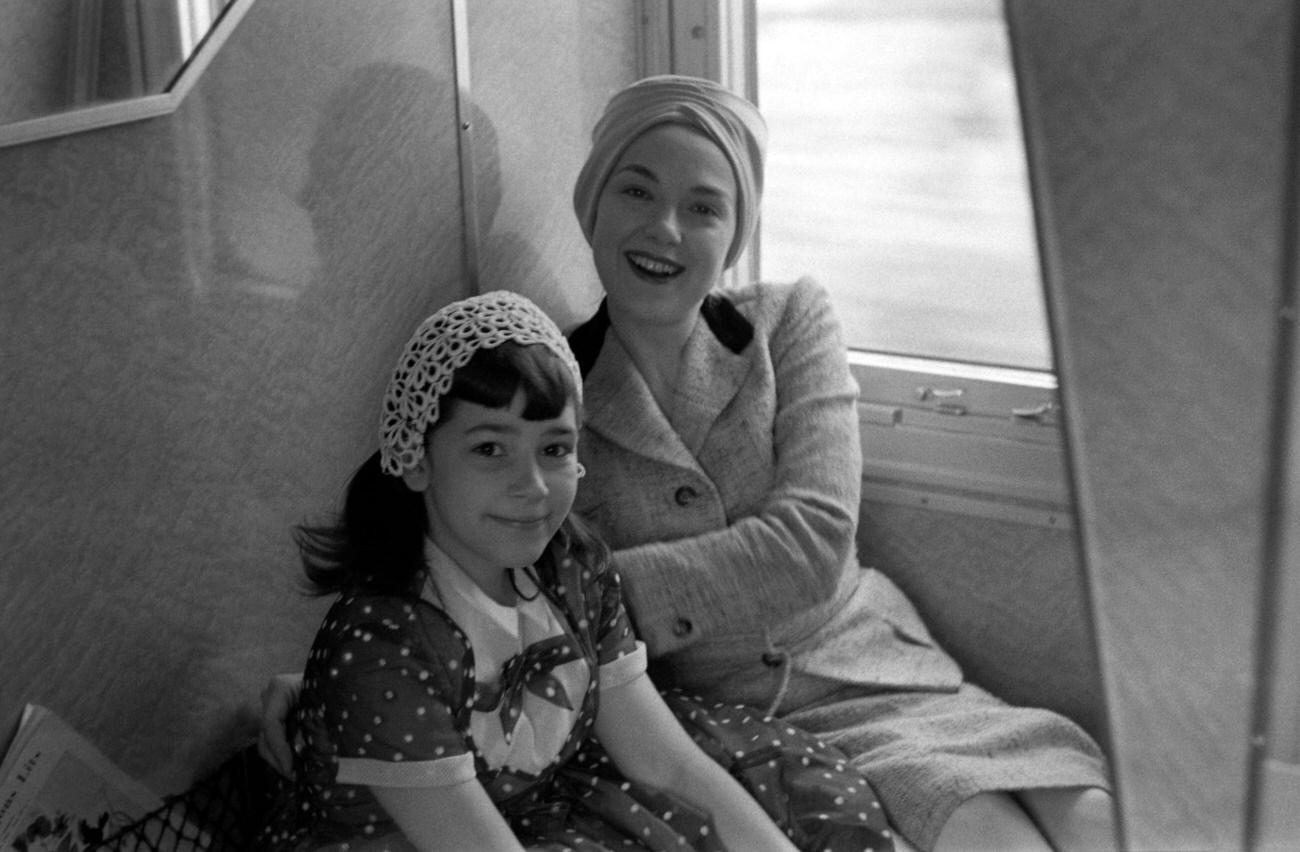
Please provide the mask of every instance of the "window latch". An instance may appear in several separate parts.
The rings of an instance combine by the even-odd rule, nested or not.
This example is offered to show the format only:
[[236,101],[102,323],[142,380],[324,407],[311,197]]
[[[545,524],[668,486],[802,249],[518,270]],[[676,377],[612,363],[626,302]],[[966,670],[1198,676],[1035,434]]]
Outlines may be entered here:
[[1016,420],[1033,422],[1045,425],[1055,424],[1056,412],[1060,409],[1055,401],[1047,401],[1033,407],[1013,408],[1011,413]]
[[916,388],[916,396],[922,402],[934,402],[933,410],[938,413],[952,415],[963,415],[967,413],[967,406],[954,401],[964,395],[964,388],[933,388],[926,386]]

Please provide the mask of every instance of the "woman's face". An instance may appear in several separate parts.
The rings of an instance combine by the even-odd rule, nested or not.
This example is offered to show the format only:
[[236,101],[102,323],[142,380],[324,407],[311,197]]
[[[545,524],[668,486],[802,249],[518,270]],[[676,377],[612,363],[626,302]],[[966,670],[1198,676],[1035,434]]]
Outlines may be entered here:
[[721,150],[705,136],[685,126],[669,124],[650,129],[631,144],[617,162],[598,199],[596,218],[591,241],[596,268],[607,297],[612,319],[643,324],[675,324],[695,315],[704,296],[717,284],[736,228],[737,186],[731,167]]

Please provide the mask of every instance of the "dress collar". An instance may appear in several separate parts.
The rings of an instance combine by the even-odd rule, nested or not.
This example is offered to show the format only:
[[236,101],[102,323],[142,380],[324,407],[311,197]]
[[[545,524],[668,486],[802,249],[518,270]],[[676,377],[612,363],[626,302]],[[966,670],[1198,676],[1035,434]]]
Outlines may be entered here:
[[464,570],[431,539],[425,538],[425,559],[428,570],[423,597],[441,608],[456,621],[468,611],[478,612],[490,622],[511,635],[517,635],[520,605],[538,598],[539,591],[529,572],[521,571],[515,573],[515,585],[521,599],[510,605],[498,603],[482,590]]

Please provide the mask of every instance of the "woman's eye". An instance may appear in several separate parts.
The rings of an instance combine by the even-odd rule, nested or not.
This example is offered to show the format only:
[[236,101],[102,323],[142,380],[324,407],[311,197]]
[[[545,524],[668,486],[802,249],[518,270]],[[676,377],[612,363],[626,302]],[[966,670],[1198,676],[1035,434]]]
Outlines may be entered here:
[[721,215],[718,209],[709,205],[701,204],[697,204],[691,209],[698,214],[715,218]]
[[572,455],[575,449],[571,446],[566,444],[554,444],[545,448],[544,454],[550,457],[557,458],[566,458]]
[[644,199],[649,197],[649,193],[641,187],[637,186],[626,186],[621,191],[622,194],[637,199]]
[[505,452],[503,448],[498,442],[483,442],[472,446],[470,451],[473,454],[486,457],[493,457],[501,455]]

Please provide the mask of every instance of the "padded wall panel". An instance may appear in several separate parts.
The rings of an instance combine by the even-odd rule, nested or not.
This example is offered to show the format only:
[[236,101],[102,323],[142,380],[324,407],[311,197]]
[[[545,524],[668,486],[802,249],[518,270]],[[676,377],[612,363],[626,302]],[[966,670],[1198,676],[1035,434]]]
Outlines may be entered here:
[[1148,2],[1040,3],[1015,0],[1009,5],[1017,34],[1047,247],[1049,294],[1085,548],[1093,585],[1128,849],[1237,849],[1241,839],[1252,687],[1254,621],[1261,555],[1274,322],[1278,286],[1292,5],[1283,2],[1231,3],[1207,0]]
[[1075,540],[1068,530],[864,500],[858,533],[859,561],[886,574],[908,593],[935,637],[961,664],[968,679],[1013,704],[1046,707],[1071,717],[1103,745],[1107,740],[1105,704],[1101,697],[1101,677]]
[[0,31],[0,124],[35,118],[66,107],[69,89],[67,72],[70,56],[74,4],[67,2],[48,3],[0,2],[0,17],[4,18]]
[[331,507],[348,472],[372,450],[382,384],[409,332],[428,311],[464,291],[448,4],[409,0],[277,0],[256,3],[176,115],[0,150],[0,359],[4,364],[0,448],[0,738],[9,733],[25,701],[50,705],[138,777],[164,792],[180,788],[248,731],[240,706],[251,706],[270,673],[300,668],[324,604],[299,595],[289,525]]
[[601,293],[589,248],[578,227],[571,201],[575,179],[590,147],[590,133],[609,96],[637,77],[637,20],[640,4],[622,0],[476,0],[468,5],[472,92],[489,132],[474,135],[481,243],[481,287],[519,289],[534,298],[566,329],[591,315]]

